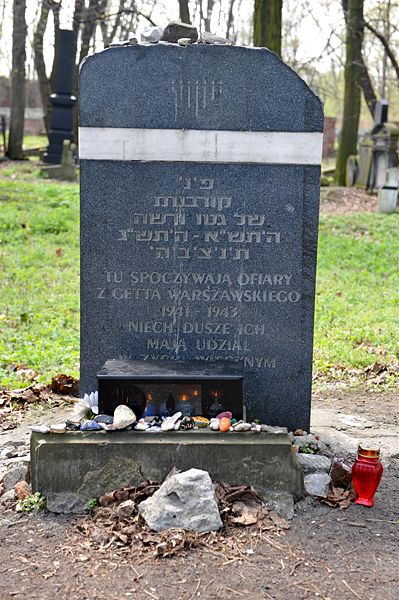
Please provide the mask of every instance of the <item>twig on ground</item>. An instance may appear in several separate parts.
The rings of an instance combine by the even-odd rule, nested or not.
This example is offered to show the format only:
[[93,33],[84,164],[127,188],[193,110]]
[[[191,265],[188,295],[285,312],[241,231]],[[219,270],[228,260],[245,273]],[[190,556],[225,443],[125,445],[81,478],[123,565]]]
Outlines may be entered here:
[[360,597],[355,590],[343,579],[341,581],[357,598],[361,599],[361,595]]
[[289,574],[289,576],[292,576],[297,568],[302,564],[302,561],[298,561],[298,562],[294,564]]
[[131,566],[132,570],[135,572],[136,576],[136,581],[137,581],[144,576],[142,575],[144,574],[139,574],[138,572],[132,564]]
[[159,600],[159,598],[157,596],[146,590],[143,590],[145,594],[149,596],[155,600]]
[[244,596],[244,594],[238,591],[228,587],[223,588],[225,589],[225,590],[238,595],[240,596]]
[[399,525],[399,519],[396,520],[396,521],[380,519],[367,518],[366,521],[371,522],[376,522],[387,523],[392,524]]
[[196,587],[193,593],[189,596],[188,600],[192,600],[196,595],[200,586],[201,580],[202,579],[199,579]]
[[233,558],[226,561],[221,565],[224,566],[225,566],[230,564],[239,560],[241,560],[241,557],[235,557],[237,558]]

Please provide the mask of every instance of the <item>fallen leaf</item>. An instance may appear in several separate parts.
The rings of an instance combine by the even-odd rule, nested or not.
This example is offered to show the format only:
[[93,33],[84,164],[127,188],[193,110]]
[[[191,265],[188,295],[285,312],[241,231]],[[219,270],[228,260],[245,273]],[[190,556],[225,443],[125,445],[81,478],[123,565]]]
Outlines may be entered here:
[[321,501],[332,507],[338,507],[344,509],[348,507],[355,498],[356,494],[352,488],[348,489],[344,489],[339,487],[331,486],[328,496],[325,498],[321,498]]
[[63,374],[60,374],[53,377],[50,385],[50,389],[54,392],[63,395],[69,394],[70,395],[77,396],[79,393],[79,381],[71,376]]

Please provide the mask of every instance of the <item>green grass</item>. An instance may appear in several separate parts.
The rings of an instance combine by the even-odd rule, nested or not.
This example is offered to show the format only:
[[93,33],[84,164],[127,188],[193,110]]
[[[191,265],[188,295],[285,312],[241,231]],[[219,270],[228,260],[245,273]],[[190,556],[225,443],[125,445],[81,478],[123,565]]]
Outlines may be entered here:
[[333,365],[340,365],[344,367],[361,368],[376,362],[387,364],[397,362],[399,355],[399,214],[390,215],[360,213],[347,216],[322,218],[320,225],[315,327],[315,350],[314,367],[327,372]]
[[46,147],[48,144],[48,139],[46,135],[25,135],[23,141],[23,148],[25,149],[29,149],[42,147]]
[[48,381],[52,376],[63,371],[78,377],[79,315],[79,277],[78,186],[74,184],[63,184],[44,181],[13,181],[3,178],[0,184],[0,384],[8,387],[23,383],[7,368],[13,364],[25,364],[39,372],[39,381]]
[[[14,364],[23,364],[39,372],[39,381],[48,381],[55,374],[62,372],[78,377],[79,364],[79,244],[78,185],[44,180],[39,177],[36,163],[30,161],[18,166],[6,166],[0,170],[0,386],[15,387],[24,384],[7,366]],[[320,228],[317,286],[314,369],[327,375],[338,366],[345,370],[338,376],[345,378],[347,369],[361,369],[375,362],[397,364],[399,351],[399,215],[362,214],[322,218]]]

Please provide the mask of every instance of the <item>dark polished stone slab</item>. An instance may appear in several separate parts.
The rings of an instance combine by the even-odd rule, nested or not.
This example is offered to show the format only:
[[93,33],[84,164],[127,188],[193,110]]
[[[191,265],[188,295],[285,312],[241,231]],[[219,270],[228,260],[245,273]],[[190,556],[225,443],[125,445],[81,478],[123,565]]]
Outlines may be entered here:
[[[83,393],[96,389],[96,374],[107,359],[170,361],[236,361],[244,372],[244,399],[249,416],[270,424],[309,428],[310,412],[314,297],[316,263],[320,167],[297,164],[239,164],[175,162],[166,162],[81,160],[81,384]],[[181,47],[166,45],[113,48],[88,58],[82,69],[80,88],[81,125],[85,127],[226,129],[234,131],[322,131],[322,112],[320,102],[302,80],[268,50],[209,46]]]
[[219,361],[214,363],[197,361],[177,361],[173,363],[162,361],[107,360],[96,376],[100,379],[107,378],[111,378],[115,379],[120,378],[133,377],[138,380],[142,379],[149,380],[153,380],[160,379],[164,380],[207,379],[231,379],[235,380],[243,378],[242,366],[236,363]]

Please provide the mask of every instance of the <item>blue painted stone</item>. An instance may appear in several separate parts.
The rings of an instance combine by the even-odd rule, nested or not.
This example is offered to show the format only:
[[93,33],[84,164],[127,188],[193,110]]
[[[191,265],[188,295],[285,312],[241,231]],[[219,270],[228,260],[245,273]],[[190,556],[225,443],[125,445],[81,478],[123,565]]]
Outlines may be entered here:
[[[256,418],[267,424],[309,428],[310,412],[313,323],[319,196],[319,166],[259,164],[234,164],[81,160],[81,391],[97,389],[96,374],[107,359],[174,360],[232,360],[242,363],[244,371],[244,399],[249,420]],[[137,46],[110,48],[85,59],[80,76],[80,125],[86,127],[197,129],[265,131],[322,132],[323,118],[320,101],[299,77],[274,54],[265,49],[196,45],[183,48],[175,45]],[[198,104],[194,103],[192,93],[198,89]],[[186,208],[175,207],[185,197]],[[160,217],[164,225],[153,224]],[[204,209],[207,202],[216,206]]]

